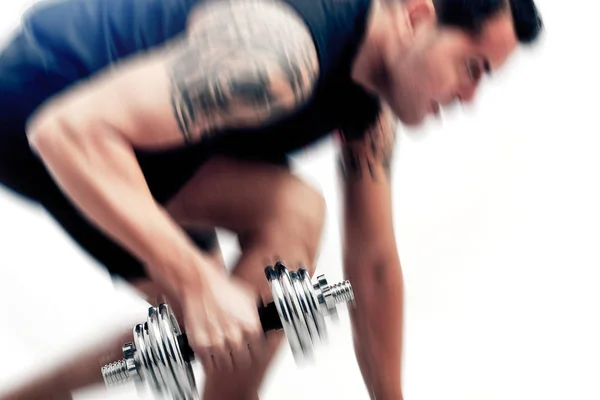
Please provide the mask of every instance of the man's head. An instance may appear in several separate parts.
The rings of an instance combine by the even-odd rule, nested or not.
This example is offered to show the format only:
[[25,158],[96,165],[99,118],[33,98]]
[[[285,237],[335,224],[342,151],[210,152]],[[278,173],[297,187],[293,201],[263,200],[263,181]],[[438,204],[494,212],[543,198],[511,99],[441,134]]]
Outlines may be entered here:
[[400,119],[408,125],[420,124],[429,113],[436,113],[437,107],[456,101],[471,101],[482,76],[502,66],[519,44],[529,44],[536,40],[542,28],[542,22],[533,0],[403,0],[395,5],[390,3],[396,0],[387,0],[382,12],[389,12],[390,19],[386,29],[386,39],[381,47],[382,66],[378,74],[380,81],[377,86],[384,100],[388,102]]

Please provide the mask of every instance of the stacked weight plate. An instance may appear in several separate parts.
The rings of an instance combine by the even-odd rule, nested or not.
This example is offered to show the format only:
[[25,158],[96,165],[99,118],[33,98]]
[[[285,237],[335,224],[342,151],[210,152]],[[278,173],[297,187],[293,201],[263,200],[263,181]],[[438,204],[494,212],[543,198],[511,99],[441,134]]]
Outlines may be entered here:
[[[198,400],[199,396],[190,361],[193,355],[169,306],[164,303],[157,307],[150,307],[147,321],[134,327],[134,342],[123,345],[124,359],[101,368],[107,386],[112,386],[134,380],[138,386],[143,385],[152,393],[157,394],[162,398],[181,400]],[[329,287],[324,275],[318,276],[316,284],[312,284],[307,270],[290,271],[280,262],[273,267],[266,267],[265,273],[272,291],[273,303],[278,313],[271,318],[279,320],[296,361],[313,358],[315,347],[326,340],[325,316],[337,316],[336,305],[354,300],[351,284],[347,281]]]
[[114,386],[134,379],[139,390],[141,385],[145,385],[150,392],[164,398],[179,400],[194,400],[199,399],[191,364],[185,359],[178,339],[182,334],[174,315],[167,304],[162,304],[157,307],[149,307],[147,323],[135,325],[134,332],[134,343],[128,343],[123,346],[124,360],[103,367],[102,372],[107,386]]
[[287,339],[292,352],[297,362],[303,359],[313,359],[313,351],[315,347],[326,339],[326,329],[323,310],[325,309],[323,299],[319,299],[319,293],[311,282],[308,273],[305,269],[301,269],[297,272],[289,272],[283,264],[279,263],[272,267],[267,267],[265,272],[271,288],[273,300],[277,309]]

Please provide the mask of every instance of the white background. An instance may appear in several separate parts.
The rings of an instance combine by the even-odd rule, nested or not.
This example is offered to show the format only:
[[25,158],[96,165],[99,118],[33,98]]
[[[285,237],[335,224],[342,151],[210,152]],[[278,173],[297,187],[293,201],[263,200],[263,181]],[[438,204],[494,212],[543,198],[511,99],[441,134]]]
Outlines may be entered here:
[[[431,122],[419,129],[401,131],[394,167],[395,225],[406,282],[404,382],[406,400],[463,400],[600,399],[600,330],[598,320],[600,301],[600,218],[597,182],[600,171],[598,115],[598,3],[591,0],[537,0],[547,26],[543,42],[534,49],[520,51],[504,70],[483,86],[475,106],[447,113],[444,123]],[[144,320],[146,306],[124,285],[114,289],[107,275],[72,243],[44,213],[2,191],[0,197],[0,389],[76,353],[109,332]],[[310,399],[367,398],[353,354],[348,319],[344,312],[339,325],[331,327],[332,343],[321,351],[318,363],[298,370],[287,348],[283,348],[263,387],[263,399]],[[335,178],[335,149],[328,142],[298,157],[298,172],[319,187],[327,198],[329,212],[318,269],[334,280],[341,278],[337,184]],[[17,22],[26,4],[22,0],[1,2],[0,25],[7,33]],[[76,392],[76,399],[137,398],[132,386],[108,393],[101,388]],[[237,251],[230,236],[222,235],[228,261]]]

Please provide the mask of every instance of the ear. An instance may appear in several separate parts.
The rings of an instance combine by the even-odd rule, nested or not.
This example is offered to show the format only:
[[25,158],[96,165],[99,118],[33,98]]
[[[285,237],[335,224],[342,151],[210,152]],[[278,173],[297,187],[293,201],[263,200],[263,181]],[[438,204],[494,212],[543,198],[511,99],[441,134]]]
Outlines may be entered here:
[[405,12],[408,21],[413,31],[417,30],[423,26],[431,26],[436,24],[437,18],[434,4],[432,0],[404,0],[404,6]]

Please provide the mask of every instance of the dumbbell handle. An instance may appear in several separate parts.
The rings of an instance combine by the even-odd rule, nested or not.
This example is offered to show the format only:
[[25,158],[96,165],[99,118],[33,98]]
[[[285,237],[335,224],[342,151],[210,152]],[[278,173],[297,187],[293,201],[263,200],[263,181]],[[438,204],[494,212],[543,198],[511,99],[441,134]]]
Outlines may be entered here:
[[[262,328],[265,333],[269,331],[282,329],[283,327],[281,320],[274,302],[270,302],[265,306],[261,303],[258,308],[259,317]],[[188,341],[186,333],[182,333],[177,339],[184,359],[190,363],[194,358],[194,353]]]

